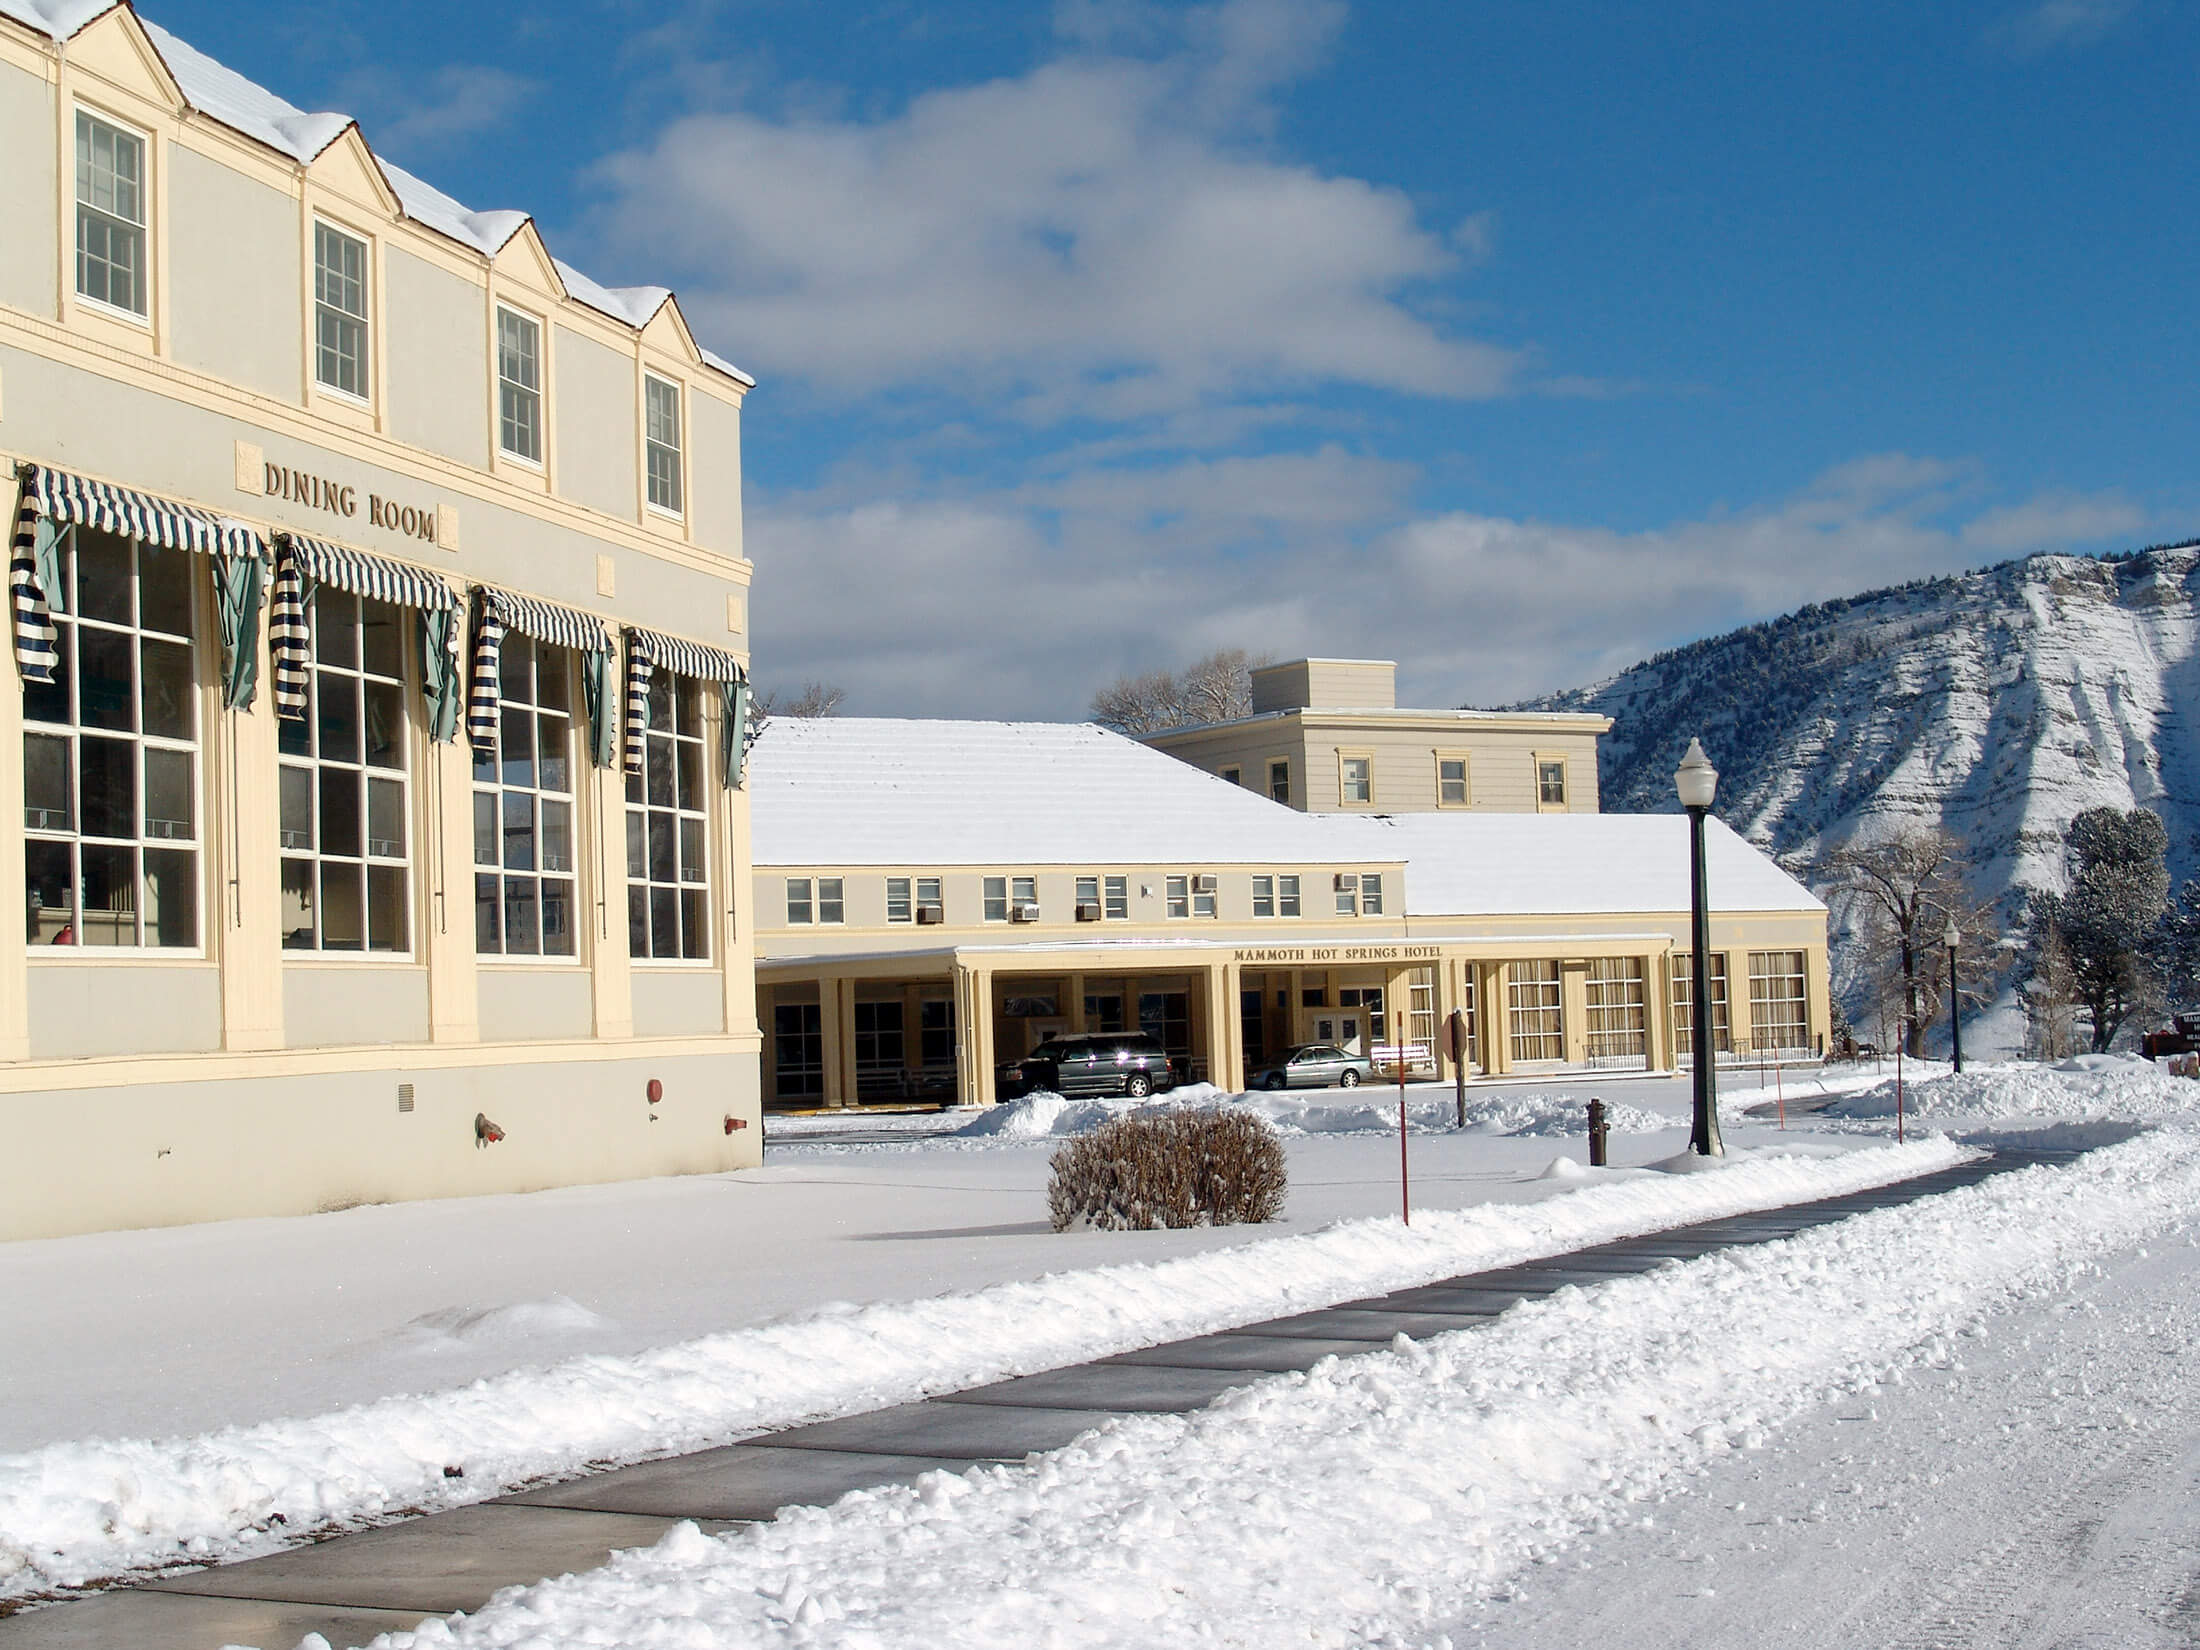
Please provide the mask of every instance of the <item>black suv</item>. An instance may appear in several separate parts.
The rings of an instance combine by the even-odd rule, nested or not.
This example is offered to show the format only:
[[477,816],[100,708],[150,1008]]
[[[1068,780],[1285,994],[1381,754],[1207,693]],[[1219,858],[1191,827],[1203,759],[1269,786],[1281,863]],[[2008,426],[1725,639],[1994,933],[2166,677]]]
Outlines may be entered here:
[[998,1071],[1000,1097],[1009,1098],[1044,1089],[1067,1096],[1122,1095],[1138,1098],[1174,1087],[1175,1078],[1169,1057],[1158,1040],[1144,1033],[1063,1034],[1046,1039],[1025,1060],[1003,1064]]

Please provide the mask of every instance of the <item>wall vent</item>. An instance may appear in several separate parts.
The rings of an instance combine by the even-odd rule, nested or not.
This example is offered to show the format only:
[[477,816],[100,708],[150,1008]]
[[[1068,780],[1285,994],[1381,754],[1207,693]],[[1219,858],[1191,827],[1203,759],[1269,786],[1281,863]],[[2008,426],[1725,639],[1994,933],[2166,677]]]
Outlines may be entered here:
[[412,1113],[415,1109],[415,1085],[409,1082],[397,1085],[397,1110],[401,1113]]

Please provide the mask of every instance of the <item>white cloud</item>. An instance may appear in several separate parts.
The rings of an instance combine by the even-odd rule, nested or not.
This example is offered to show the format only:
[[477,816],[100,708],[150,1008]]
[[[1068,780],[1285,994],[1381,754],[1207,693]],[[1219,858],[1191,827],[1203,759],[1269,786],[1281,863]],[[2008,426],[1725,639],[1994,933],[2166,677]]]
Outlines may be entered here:
[[[1110,43],[1162,27],[1145,9],[1083,4],[1063,18],[1073,37],[1059,56],[1020,76],[928,92],[888,119],[728,112],[691,114],[601,168],[606,233],[637,249],[635,261],[680,272],[683,303],[702,329],[766,375],[799,376],[848,394],[920,385],[1017,397],[1029,417],[1141,418],[1254,388],[1345,383],[1453,398],[1502,393],[1521,367],[1518,351],[1446,329],[1412,307],[1414,289],[1464,267],[1455,237],[1424,225],[1402,192],[1276,158],[1262,141],[1274,89],[1318,58],[1341,20],[1340,7],[1297,0],[1233,0],[1173,15],[1165,49],[1140,55]],[[1467,252],[1487,244],[1481,231],[1467,231]]]
[[452,63],[423,74],[402,74],[383,68],[360,69],[345,78],[341,87],[344,104],[364,110],[361,121],[370,145],[401,161],[407,156],[432,152],[454,141],[506,125],[508,118],[537,91],[535,82],[498,66]]
[[2020,56],[2037,55],[2060,48],[2090,45],[2111,33],[2137,12],[2136,0],[2042,0],[2009,15],[1994,26],[1990,37],[1998,44]]
[[817,500],[765,500],[751,515],[757,558],[758,673],[765,683],[822,677],[848,686],[853,713],[1076,718],[1096,687],[1123,671],[1181,662],[1217,646],[1394,658],[1413,703],[1499,703],[1602,678],[1662,648],[1824,599],[2036,549],[2080,547],[2143,532],[2145,517],[2116,496],[2049,494],[2011,506],[1951,508],[1978,488],[1975,466],[1885,454],[1832,469],[1791,498],[1762,509],[1635,532],[1455,512],[1410,519],[1406,468],[1327,447],[1315,453],[1094,471],[971,500],[840,505]]

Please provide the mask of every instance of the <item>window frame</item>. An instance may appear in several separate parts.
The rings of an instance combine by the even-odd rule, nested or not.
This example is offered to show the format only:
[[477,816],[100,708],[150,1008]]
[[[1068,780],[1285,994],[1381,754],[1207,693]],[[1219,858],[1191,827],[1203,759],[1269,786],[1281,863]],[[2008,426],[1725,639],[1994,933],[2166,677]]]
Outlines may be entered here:
[[[1565,1009],[1562,965],[1556,959],[1517,959],[1506,968],[1507,1047],[1513,1063],[1526,1065],[1563,1064],[1565,1057]],[[1532,1038],[1539,1049],[1555,1044],[1556,1053],[1523,1053],[1523,1044]],[[1534,1001],[1524,1000],[1524,993],[1532,989]],[[1535,971],[1531,977],[1522,972],[1530,969]]]
[[1228,783],[1243,788],[1242,764],[1229,764],[1221,767],[1218,771],[1218,776]]
[[1283,806],[1290,806],[1290,787],[1291,763],[1288,757],[1269,758],[1267,765],[1268,796],[1271,801]]
[[[1748,951],[1751,1040],[1754,1049],[1776,1052],[1812,1048],[1808,951],[1800,946]],[[1798,1028],[1796,1041],[1768,1040],[1759,1027],[1769,1030],[1775,1025]],[[1790,1005],[1795,1017],[1774,1022],[1767,1010]],[[1793,983],[1794,993],[1774,995],[1770,986]],[[1792,959],[1792,970],[1783,964],[1775,970],[1775,959]]]
[[1362,872],[1359,877],[1359,916],[1383,916],[1383,875],[1378,872]]
[[[375,375],[373,350],[374,248],[372,237],[359,234],[316,211],[312,216],[314,234],[311,312],[313,316],[312,379],[315,389],[362,407],[372,407]],[[326,235],[359,250],[360,311],[356,313],[329,304],[323,295],[322,237]],[[345,322],[358,327],[358,370],[361,387],[355,390],[322,376],[322,331],[324,311],[336,318],[340,329]]]
[[[77,100],[72,103],[75,118],[71,123],[70,176],[72,269],[71,284],[74,300],[98,313],[150,331],[153,326],[154,187],[153,164],[155,145],[153,134],[145,128],[119,118],[100,107]],[[84,139],[86,122],[137,145],[139,170],[136,185],[142,215],[134,222],[84,196],[82,178],[76,169],[77,143]],[[121,306],[86,289],[84,272],[87,253],[84,234],[86,210],[135,235],[141,260],[137,274],[142,307]],[[112,259],[101,260],[111,269]]]
[[[1338,753],[1338,785],[1339,803],[1341,807],[1374,807],[1376,803],[1372,751],[1340,749]],[[1351,794],[1349,772],[1355,763],[1363,766],[1364,794],[1356,797]]]
[[[288,874],[292,865],[311,865],[308,906],[315,943],[293,946],[286,928],[280,943],[286,959],[410,963],[418,958],[416,789],[413,768],[418,752],[411,725],[415,661],[407,608],[375,602],[389,614],[398,646],[397,676],[369,668],[366,645],[370,599],[324,585],[307,602],[309,674],[306,719],[278,721],[278,852],[282,867],[279,899],[290,898]],[[357,868],[361,884],[360,942],[356,947],[326,944],[328,868]],[[360,833],[358,854],[330,854],[326,839],[327,774],[357,775]],[[331,678],[348,686],[358,707],[356,759],[325,753],[324,695]],[[373,880],[377,869],[401,875],[398,908],[403,916],[405,944],[391,949],[373,944]],[[393,691],[399,763],[394,768],[369,761],[370,693],[375,686]],[[376,854],[368,828],[373,818],[373,786],[395,784],[405,844],[401,854]],[[308,774],[309,843],[302,849],[292,846],[281,818],[284,774]],[[325,600],[342,599],[354,629],[350,663],[324,657]],[[303,731],[305,750],[283,748],[298,735]]]
[[[584,782],[577,661],[572,651],[509,631],[504,639],[498,683],[498,739],[493,767],[485,778],[477,750],[469,790],[474,804],[475,955],[494,965],[580,967],[588,961],[582,935]],[[520,952],[509,950],[509,886],[515,872],[535,882],[538,949]],[[536,842],[533,867],[511,867],[502,848],[511,794],[532,797],[530,828]],[[506,724],[515,711],[530,717],[532,785],[509,784]],[[566,883],[572,948],[555,952],[540,948],[549,935],[543,888],[551,880]],[[541,785],[541,737],[545,718],[563,725],[563,762],[568,786],[560,792]],[[545,865],[547,803],[568,809],[567,838],[571,865],[556,868]],[[498,888],[498,948],[483,950],[480,923],[483,876],[493,876]],[[531,700],[507,699],[505,689],[515,648],[528,649]],[[500,852],[493,868],[482,860],[481,798],[495,796],[495,825]],[[546,654],[559,669],[564,697],[563,705],[544,705],[541,685]]]
[[[685,385],[680,381],[646,369],[643,373],[642,412],[644,501],[646,510],[673,521],[685,521],[687,488],[685,432]],[[652,403],[652,391],[660,388],[670,393],[673,430],[671,443],[661,442],[654,432],[655,408]],[[660,450],[670,452],[672,503],[666,504],[657,499],[656,457]]]
[[[1435,766],[1436,788],[1436,806],[1440,809],[1460,809],[1471,808],[1473,798],[1471,760],[1470,753],[1462,750],[1439,750],[1433,753]],[[1460,770],[1457,782],[1460,794],[1457,800],[1448,799],[1444,791],[1448,781],[1444,769],[1451,764],[1456,764]]]
[[1127,873],[1104,875],[1102,883],[1103,901],[1103,920],[1129,920],[1129,886]]
[[[914,877],[904,875],[885,877],[885,921],[890,925],[915,925]],[[897,900],[901,914],[896,915]]]
[[1164,890],[1165,905],[1164,912],[1166,920],[1188,920],[1190,913],[1190,894],[1189,875],[1182,873],[1169,873],[1165,875]]
[[[546,469],[547,425],[547,329],[541,316],[500,299],[494,303],[491,345],[497,394],[496,419],[496,449],[498,457],[537,470]],[[505,371],[505,321],[507,317],[533,330],[532,362],[534,381],[530,386],[508,376]],[[531,453],[506,445],[507,393],[532,398],[534,449]]]
[[988,923],[1007,923],[1009,919],[1008,877],[1004,875],[983,877],[981,888],[981,921]]
[[1251,879],[1251,915],[1257,919],[1273,919],[1276,915],[1275,876],[1270,874],[1254,874]]
[[[1537,812],[1565,812],[1570,810],[1571,787],[1570,762],[1564,753],[1535,752],[1533,756],[1532,781]],[[1546,800],[1544,780],[1546,769],[1557,769],[1560,794],[1556,801]]]
[[[60,684],[20,684],[24,702],[18,759],[22,763],[26,904],[34,889],[32,855],[41,846],[59,846],[66,855],[70,880],[63,927],[73,935],[66,947],[43,938],[29,940],[29,951],[41,961],[66,957],[110,961],[132,957],[203,958],[209,950],[211,852],[207,817],[210,714],[205,689],[205,627],[210,607],[201,558],[191,551],[162,549],[126,534],[100,533],[129,549],[130,618],[119,620],[86,615],[81,598],[80,534],[97,529],[64,528],[61,592],[49,594],[56,635],[57,676],[66,675],[67,721],[35,714],[34,701]],[[132,942],[123,946],[85,942],[85,847],[129,852]],[[127,637],[131,727],[122,730],[84,721],[82,638],[87,628],[97,634]],[[131,837],[86,831],[84,749],[87,738],[102,744],[128,746],[132,789]],[[191,858],[192,938],[188,944],[146,943],[146,854],[184,852]],[[189,735],[150,733],[145,730],[145,645],[185,646],[186,674],[178,704],[188,709]],[[184,755],[190,763],[191,834],[154,836],[148,832],[148,752]],[[66,751],[69,820],[66,829],[30,824],[31,742],[34,738],[62,744]],[[143,570],[146,552],[174,558],[185,574],[186,631],[144,627]]]
[[816,877],[816,926],[845,926],[845,877]]
[[[1673,1026],[1676,1066],[1684,1056],[1692,1062],[1694,1052],[1692,995],[1693,991],[1692,952],[1677,950],[1671,953]],[[1711,1042],[1713,1057],[1734,1052],[1728,950],[1716,950],[1708,953],[1708,979],[1712,1007]]]
[[809,877],[784,877],[785,917],[784,927],[816,926],[814,879]]
[[[711,844],[709,740],[701,685],[668,671],[653,671],[649,691],[649,722],[643,733],[644,772],[623,775],[623,831],[629,960],[634,964],[704,966],[712,964],[715,856]],[[657,954],[659,894],[671,892],[674,955]],[[669,820],[670,878],[656,875],[658,819]],[[667,788],[654,792],[661,758],[671,764]],[[637,917],[641,919],[647,950],[635,951]],[[691,841],[702,875],[689,878]],[[689,940],[692,929],[700,929],[700,950]]]

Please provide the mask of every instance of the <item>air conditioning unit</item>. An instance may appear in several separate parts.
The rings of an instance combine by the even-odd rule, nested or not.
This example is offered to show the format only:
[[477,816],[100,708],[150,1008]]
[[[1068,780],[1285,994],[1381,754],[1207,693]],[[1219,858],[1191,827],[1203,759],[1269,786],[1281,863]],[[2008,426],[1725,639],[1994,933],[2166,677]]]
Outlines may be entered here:
[[944,923],[944,908],[938,904],[921,904],[915,907],[915,920],[920,925],[937,925]]
[[1339,891],[1357,890],[1359,882],[1358,876],[1353,873],[1338,873],[1334,880],[1334,888]]
[[1011,906],[1010,914],[1011,920],[1018,923],[1034,923],[1040,920],[1040,905],[1036,902],[1019,902]]
[[1218,888],[1218,877],[1208,872],[1193,876],[1192,881],[1193,892],[1208,894],[1215,893]]
[[1075,919],[1080,922],[1096,922],[1102,920],[1102,906],[1097,902],[1081,902],[1075,906]]

